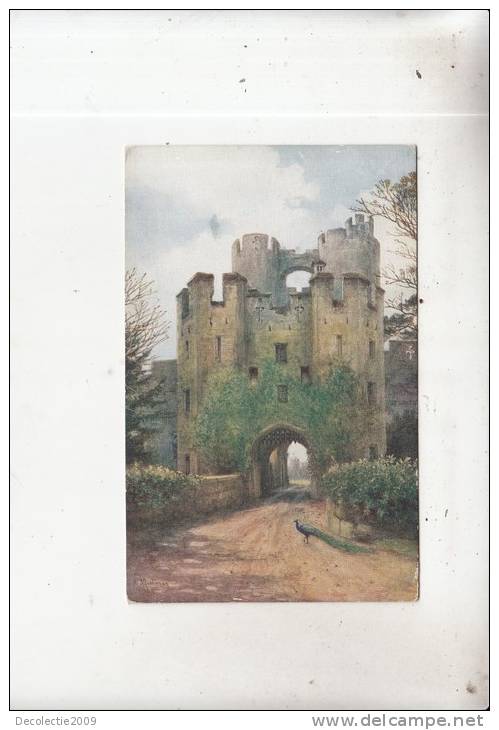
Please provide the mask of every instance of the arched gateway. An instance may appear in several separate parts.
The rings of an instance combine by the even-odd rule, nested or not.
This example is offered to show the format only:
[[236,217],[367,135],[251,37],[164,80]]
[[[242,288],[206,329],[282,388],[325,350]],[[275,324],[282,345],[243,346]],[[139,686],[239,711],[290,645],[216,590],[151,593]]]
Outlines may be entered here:
[[314,458],[313,449],[309,437],[302,429],[286,423],[281,423],[270,426],[260,433],[254,442],[251,452],[251,478],[254,496],[264,496],[277,489],[286,485],[287,479],[287,450],[291,443],[296,442],[302,444],[307,450],[312,474],[311,481],[311,489],[315,492],[317,475],[314,469]]

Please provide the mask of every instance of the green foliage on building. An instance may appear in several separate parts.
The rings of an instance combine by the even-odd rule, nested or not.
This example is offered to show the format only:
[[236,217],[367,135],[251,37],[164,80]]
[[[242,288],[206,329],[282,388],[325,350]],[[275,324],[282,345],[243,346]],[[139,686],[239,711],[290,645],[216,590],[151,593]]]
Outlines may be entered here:
[[358,442],[359,430],[364,429],[365,419],[361,417],[365,409],[357,379],[352,370],[343,365],[333,368],[323,383],[319,384],[303,382],[290,374],[278,363],[266,360],[256,379],[250,379],[244,372],[231,369],[221,369],[211,374],[199,414],[192,426],[193,441],[215,472],[246,471],[250,464],[251,449],[258,435],[265,429],[275,424],[286,424],[306,432],[313,449],[311,458],[318,471],[324,471],[334,461],[342,462],[355,458],[351,451],[352,444]]

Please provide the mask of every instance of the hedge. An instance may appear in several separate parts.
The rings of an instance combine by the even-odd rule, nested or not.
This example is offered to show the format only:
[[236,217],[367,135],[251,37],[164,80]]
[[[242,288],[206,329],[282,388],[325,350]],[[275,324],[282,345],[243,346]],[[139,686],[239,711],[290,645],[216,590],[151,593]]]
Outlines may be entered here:
[[130,504],[141,508],[156,509],[169,505],[186,497],[189,491],[199,486],[200,481],[198,477],[182,473],[163,466],[134,464],[127,468],[126,476],[127,500]]
[[388,457],[371,461],[364,460],[337,466],[324,475],[321,482],[323,490],[334,502],[343,506],[358,518],[373,522],[391,531],[416,534],[418,527],[418,483],[417,462],[409,458],[401,459]]

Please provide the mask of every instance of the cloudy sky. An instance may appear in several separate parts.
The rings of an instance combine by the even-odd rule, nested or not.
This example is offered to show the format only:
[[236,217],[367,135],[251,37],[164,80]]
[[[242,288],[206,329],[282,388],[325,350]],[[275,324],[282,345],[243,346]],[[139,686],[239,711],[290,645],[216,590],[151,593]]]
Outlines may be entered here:
[[[231,270],[230,251],[233,240],[245,233],[256,232],[267,233],[278,239],[282,246],[299,250],[315,247],[318,235],[326,229],[343,226],[356,199],[367,193],[379,179],[397,180],[415,168],[415,148],[407,146],[212,146],[175,147],[171,146],[129,147],[126,158],[126,267],[135,267],[155,281],[158,298],[171,323],[169,340],[157,348],[156,357],[174,358],[176,347],[175,315],[177,294],[197,270],[215,273],[216,298],[221,297],[221,274]],[[375,233],[382,246],[382,265],[392,260],[393,240],[390,229],[380,221],[375,221]]]

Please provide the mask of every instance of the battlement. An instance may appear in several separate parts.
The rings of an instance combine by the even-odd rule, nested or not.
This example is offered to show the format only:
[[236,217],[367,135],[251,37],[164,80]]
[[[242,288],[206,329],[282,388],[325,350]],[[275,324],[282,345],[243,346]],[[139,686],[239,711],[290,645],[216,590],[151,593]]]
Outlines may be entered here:
[[[202,284],[214,285],[214,275],[209,273],[202,272],[198,272],[188,281],[188,287],[191,288],[197,285]],[[242,284],[247,284],[247,278],[236,272],[227,272],[229,273],[224,273],[222,277],[223,285]]]
[[243,276],[236,272],[229,273],[223,273],[223,285],[243,284],[247,284],[247,279]]
[[189,288],[196,284],[203,283],[214,284],[214,275],[209,273],[202,272],[198,272],[189,280],[187,285]]
[[353,239],[374,239],[374,224],[372,215],[366,222],[363,214],[357,213],[355,216],[355,220],[351,217],[346,220],[344,228],[328,229],[325,233],[321,233],[318,238],[318,245],[320,250],[329,244],[344,244]]
[[236,272],[224,273],[222,278],[223,284],[223,301],[218,301],[213,299],[214,289],[214,275],[203,272],[198,272],[189,280],[187,288],[184,288],[177,296],[178,306],[180,310],[182,319],[189,317],[193,314],[196,308],[205,308],[206,306],[215,307],[225,307],[230,300],[232,303],[246,294],[247,279],[243,276]]
[[269,237],[269,234],[255,233],[250,233],[242,235],[241,239],[236,239],[232,246],[232,252],[234,256],[245,256],[257,254],[261,254],[264,252],[271,252],[276,255],[280,249],[280,243],[273,237]]
[[374,221],[371,215],[366,222],[363,213],[355,213],[355,221],[354,223],[351,216],[345,223],[346,237],[350,238],[370,236],[374,236]]
[[317,283],[330,283],[334,281],[334,274],[327,272],[322,271],[315,274],[310,279],[310,285],[312,286]]

